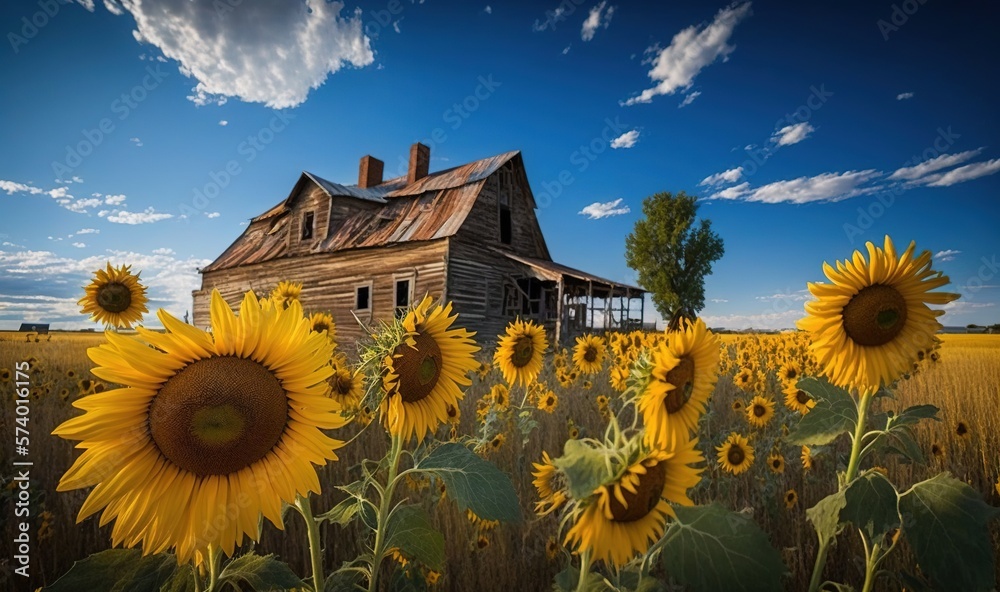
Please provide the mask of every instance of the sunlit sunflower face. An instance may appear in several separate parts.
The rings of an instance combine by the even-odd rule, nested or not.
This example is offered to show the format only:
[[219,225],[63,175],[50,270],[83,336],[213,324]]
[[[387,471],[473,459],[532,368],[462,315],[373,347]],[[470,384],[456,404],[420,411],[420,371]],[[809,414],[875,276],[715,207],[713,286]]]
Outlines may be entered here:
[[148,312],[146,290],[139,280],[139,274],[130,274],[130,266],[124,265],[114,269],[109,262],[106,270],[96,270],[94,279],[85,289],[85,296],[77,303],[82,307],[81,312],[91,316],[92,320],[110,327],[131,329],[132,325],[141,321],[143,313]]
[[927,304],[943,305],[958,298],[957,294],[930,291],[948,284],[949,278],[931,270],[931,253],[926,251],[917,257],[912,256],[916,245],[912,243],[898,259],[891,239],[887,235],[882,249],[867,242],[868,260],[857,250],[852,260],[838,261],[835,269],[824,263],[824,272],[831,283],[809,283],[809,290],[816,299],[805,306],[807,316],[798,322],[798,327],[811,333],[811,348],[824,373],[838,386],[857,389],[862,393],[872,393],[881,386],[890,384],[912,368],[920,353],[934,344],[934,334],[942,327],[935,318],[944,312],[930,309]]
[[754,459],[754,451],[746,438],[736,433],[732,433],[722,445],[716,448],[717,452],[717,462],[723,469],[735,475],[737,475],[748,470],[753,463]]
[[548,413],[552,413],[558,405],[558,397],[553,391],[548,390],[539,397],[538,408]]
[[[333,451],[341,445],[320,431],[342,426],[339,404],[327,397],[332,347],[323,336],[312,333],[297,304],[287,310],[261,305],[252,293],[246,294],[238,318],[215,290],[211,303],[211,334],[183,323],[161,310],[158,314],[166,333],[138,329],[143,342],[109,332],[108,343],[89,350],[96,376],[126,388],[86,396],[73,403],[87,413],[64,422],[53,433],[69,440],[81,440],[85,451],[63,477],[58,491],[98,485],[80,510],[80,521],[104,508],[102,523],[115,519],[112,544],[132,547],[141,543],[146,553],[159,553],[174,546],[179,562],[201,561],[209,544],[231,555],[245,535],[257,541],[261,514],[280,527],[282,503],[294,503],[296,496],[321,491],[315,467],[337,458]],[[235,511],[236,515],[221,528],[208,517]]]
[[574,363],[581,373],[586,375],[600,373],[606,354],[606,344],[604,340],[599,337],[592,335],[585,335],[576,339],[576,345],[573,352],[573,359]]
[[762,427],[768,424],[774,415],[775,404],[774,401],[758,395],[753,398],[748,406],[746,411],[748,420],[751,425],[758,427]]
[[773,473],[780,474],[784,472],[785,464],[784,457],[778,453],[774,453],[769,456],[767,460],[768,466]]
[[793,384],[787,387],[784,391],[784,400],[786,407],[803,415],[809,412],[810,409],[815,406],[815,402],[808,393],[798,388]]
[[288,308],[292,302],[299,301],[303,287],[302,283],[286,281],[280,281],[277,285],[270,293],[269,298],[275,305],[284,308]]
[[336,333],[335,324],[332,315],[320,312],[315,312],[309,318],[311,329],[315,332],[324,334],[332,341],[336,342]]
[[386,395],[381,404],[381,411],[391,433],[407,439],[414,436],[419,440],[442,423],[448,421],[448,404],[456,406],[465,395],[461,388],[472,384],[468,374],[480,366],[473,356],[479,349],[471,338],[473,334],[461,328],[451,328],[458,315],[451,316],[451,305],[432,307],[432,298],[426,297],[416,308],[408,313],[402,322],[406,335],[385,362],[386,369],[383,384]]
[[506,381],[511,385],[520,384],[525,386],[533,382],[540,372],[543,364],[543,355],[548,345],[546,335],[543,327],[530,321],[523,321],[517,320],[508,325],[505,335],[500,336],[494,356],[494,365],[500,369]]

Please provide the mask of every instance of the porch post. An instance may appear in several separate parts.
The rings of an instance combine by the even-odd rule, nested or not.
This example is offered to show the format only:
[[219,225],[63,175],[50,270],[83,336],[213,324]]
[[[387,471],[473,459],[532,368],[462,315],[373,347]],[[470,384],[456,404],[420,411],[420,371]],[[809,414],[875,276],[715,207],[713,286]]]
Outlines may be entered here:
[[562,274],[560,275],[557,286],[557,315],[555,327],[555,344],[559,345],[561,341],[562,326],[564,310],[564,282]]

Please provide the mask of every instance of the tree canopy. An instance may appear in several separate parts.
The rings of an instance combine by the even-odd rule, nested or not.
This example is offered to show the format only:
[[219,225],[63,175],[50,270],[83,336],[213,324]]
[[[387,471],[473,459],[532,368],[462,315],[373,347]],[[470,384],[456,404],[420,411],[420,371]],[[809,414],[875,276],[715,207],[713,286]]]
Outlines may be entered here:
[[711,273],[713,263],[724,255],[723,241],[711,228],[710,220],[703,219],[696,223],[697,199],[681,191],[675,195],[668,192],[660,192],[646,198],[643,202],[644,218],[637,221],[633,230],[626,238],[626,260],[628,265],[637,272],[640,285],[650,292],[653,303],[664,318],[670,320],[670,328],[677,328],[682,318],[694,319],[704,306],[704,277]]

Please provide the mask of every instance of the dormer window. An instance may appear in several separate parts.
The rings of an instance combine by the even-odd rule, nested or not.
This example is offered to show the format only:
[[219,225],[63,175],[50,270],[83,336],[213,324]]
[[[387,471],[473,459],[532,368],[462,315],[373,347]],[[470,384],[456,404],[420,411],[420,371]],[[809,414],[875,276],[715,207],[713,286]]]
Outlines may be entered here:
[[314,234],[314,212],[310,212],[303,213],[302,226],[302,231],[301,236],[302,240],[307,240],[313,238]]

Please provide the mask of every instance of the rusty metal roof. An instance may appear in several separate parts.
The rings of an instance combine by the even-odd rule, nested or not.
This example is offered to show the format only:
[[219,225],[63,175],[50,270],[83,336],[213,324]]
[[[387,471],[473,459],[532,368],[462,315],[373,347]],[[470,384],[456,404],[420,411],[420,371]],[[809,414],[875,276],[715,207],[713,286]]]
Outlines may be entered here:
[[638,297],[646,292],[641,288],[620,282],[610,280],[551,261],[540,260],[515,254],[500,250],[493,249],[498,253],[514,261],[529,266],[534,271],[536,276],[540,279],[552,281],[558,281],[563,278],[567,277],[586,282],[592,282],[606,288],[611,288],[614,292],[618,289],[626,289],[631,292],[635,292]]
[[520,157],[520,151],[512,151],[432,174],[411,184],[406,184],[406,177],[399,177],[370,188],[342,185],[328,181],[311,173],[304,172],[287,198],[263,214],[252,219],[247,229],[220,257],[201,271],[210,271],[261,262],[285,256],[289,244],[287,212],[292,211],[292,205],[307,184],[315,184],[333,199],[345,197],[358,199],[378,207],[360,207],[345,219],[336,222],[329,235],[311,250],[316,253],[379,246],[405,242],[434,240],[454,235],[462,225],[473,206],[485,180],[508,161]]

